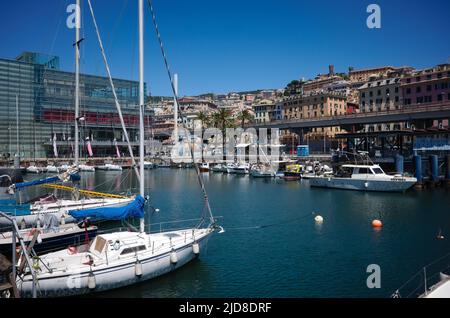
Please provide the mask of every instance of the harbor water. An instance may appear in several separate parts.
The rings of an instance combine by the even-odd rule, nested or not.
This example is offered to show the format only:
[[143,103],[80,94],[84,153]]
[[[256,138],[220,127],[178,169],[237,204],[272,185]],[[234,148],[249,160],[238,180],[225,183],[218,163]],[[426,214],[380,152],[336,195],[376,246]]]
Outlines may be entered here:
[[[203,173],[214,214],[221,217],[218,222],[225,228],[225,233],[214,235],[199,259],[168,275],[134,286],[89,296],[102,297],[388,297],[401,285],[428,263],[450,252],[450,191],[443,188],[426,191],[411,190],[405,193],[373,193],[330,189],[310,188],[307,180],[289,182],[279,179],[254,179],[247,176],[240,176],[217,173]],[[196,218],[202,214],[203,203],[194,169],[156,169],[145,171],[152,206],[161,210],[157,213],[147,214],[147,223]],[[121,172],[108,172],[82,173],[82,186],[100,191],[124,192],[138,186],[131,170]],[[368,289],[366,281],[369,275],[366,268],[371,264],[378,264],[381,270],[381,288]],[[375,229],[370,225],[373,219],[382,219],[384,226],[380,229]],[[314,218],[318,213],[324,220],[321,225],[314,223]],[[436,239],[440,230],[445,239]]]

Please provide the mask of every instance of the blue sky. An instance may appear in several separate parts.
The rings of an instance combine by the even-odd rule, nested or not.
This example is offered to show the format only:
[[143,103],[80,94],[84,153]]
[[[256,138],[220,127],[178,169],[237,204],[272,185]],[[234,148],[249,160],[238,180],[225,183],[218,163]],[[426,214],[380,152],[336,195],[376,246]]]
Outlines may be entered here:
[[[383,65],[425,67],[450,61],[450,0],[409,1],[393,0],[339,0],[331,1],[257,0],[153,0],[161,33],[164,41],[172,71],[179,73],[180,83],[180,95],[193,95],[209,92],[217,93],[265,88],[280,88],[293,79],[313,77],[319,73],[326,73],[329,64],[334,64],[336,71],[347,71],[348,67],[362,68]],[[1,40],[0,57],[14,58],[22,51],[36,51],[60,56],[62,69],[72,71],[74,67],[72,44],[75,34],[65,26],[67,5],[75,0],[29,0],[2,2],[0,36]],[[113,76],[128,79],[137,79],[137,0],[92,0],[109,59]],[[145,62],[145,79],[152,95],[170,95],[170,87],[146,4]],[[105,73],[86,0],[82,0],[84,4],[83,15],[83,24],[82,72],[101,75]],[[380,4],[382,29],[368,29],[366,25],[366,6],[371,3]]]

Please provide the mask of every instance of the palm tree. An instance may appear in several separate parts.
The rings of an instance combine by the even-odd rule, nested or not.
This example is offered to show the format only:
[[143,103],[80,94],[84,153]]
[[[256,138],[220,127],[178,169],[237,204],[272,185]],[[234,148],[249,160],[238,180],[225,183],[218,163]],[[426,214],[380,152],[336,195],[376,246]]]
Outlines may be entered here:
[[208,115],[204,111],[200,111],[197,115],[197,119],[200,120],[201,124],[201,129],[203,130],[205,127],[205,125],[208,125],[210,119]]
[[254,116],[248,111],[250,110],[244,109],[238,114],[237,118],[240,122],[241,126],[243,129],[246,122],[252,122],[254,118]]
[[226,133],[226,129],[229,128],[234,127],[234,123],[230,111],[222,108],[213,114],[212,121],[212,123],[214,127],[219,128],[222,134],[223,158],[225,161],[225,151]]

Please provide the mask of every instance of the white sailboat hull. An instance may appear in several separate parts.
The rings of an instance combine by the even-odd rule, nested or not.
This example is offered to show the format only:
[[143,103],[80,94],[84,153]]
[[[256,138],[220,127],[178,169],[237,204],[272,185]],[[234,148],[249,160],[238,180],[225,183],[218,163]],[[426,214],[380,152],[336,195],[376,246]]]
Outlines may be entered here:
[[[83,270],[78,272],[75,270],[59,271],[52,274],[47,273],[41,276],[38,273],[38,287],[37,292],[40,297],[58,297],[79,295],[110,290],[127,286],[154,278],[165,274],[175,270],[181,267],[197,257],[199,255],[194,253],[193,244],[196,243],[199,245],[200,255],[206,248],[207,242],[213,232],[213,229],[206,229],[205,233],[194,240],[188,238],[186,242],[177,246],[172,250],[167,248],[161,252],[149,252],[145,255],[140,255],[131,257],[122,261],[96,266],[92,266],[92,273],[87,265]],[[18,285],[23,297],[30,297],[32,292],[32,284],[31,275],[24,276],[23,282],[19,280]],[[137,258],[142,266],[142,275],[138,276],[136,273],[136,266]],[[95,280],[95,288],[89,288],[89,276],[94,274]],[[171,260],[171,254],[174,250],[177,255],[178,260],[175,264]],[[184,231],[176,231],[181,233]]]
[[[76,201],[72,200],[59,200],[55,203],[39,204],[35,204],[31,206],[30,214],[22,215],[11,215],[10,217],[14,218],[20,226],[23,222],[28,227],[36,226],[38,218],[39,219],[43,220],[44,215],[50,213],[54,215],[59,219],[64,218],[64,222],[70,223],[75,221],[68,213],[69,211],[76,210],[81,210],[90,208],[111,207],[116,207],[123,206],[132,202],[135,199],[133,198],[120,199],[104,198],[96,198],[80,200]],[[12,223],[7,219],[0,216],[0,226],[8,226]]]

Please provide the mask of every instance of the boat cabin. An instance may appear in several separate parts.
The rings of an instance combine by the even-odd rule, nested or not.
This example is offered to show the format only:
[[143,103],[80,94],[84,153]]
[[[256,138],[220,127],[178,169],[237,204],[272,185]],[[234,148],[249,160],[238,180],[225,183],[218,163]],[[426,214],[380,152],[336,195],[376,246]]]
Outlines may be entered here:
[[342,165],[338,170],[335,175],[337,177],[345,178],[360,177],[375,176],[379,176],[386,175],[385,173],[379,165]]

